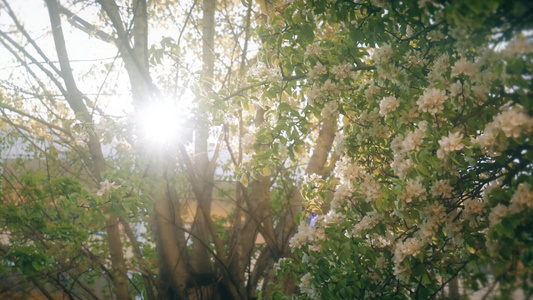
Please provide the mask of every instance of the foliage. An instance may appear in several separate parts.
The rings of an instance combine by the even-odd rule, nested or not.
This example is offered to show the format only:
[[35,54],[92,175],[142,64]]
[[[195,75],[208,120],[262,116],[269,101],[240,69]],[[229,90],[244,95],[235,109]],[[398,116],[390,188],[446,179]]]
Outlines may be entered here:
[[[293,216],[300,204],[291,202],[301,170],[312,144],[302,140],[318,127],[295,130],[291,135],[291,146],[286,148],[284,135],[266,125],[261,95],[268,82],[255,76],[247,67],[256,59],[257,35],[254,30],[264,19],[253,2],[209,1],[125,1],[101,0],[89,2],[48,0],[39,9],[48,10],[50,24],[43,23],[45,35],[40,39],[43,28],[33,22],[15,1],[1,0],[0,52],[8,74],[0,77],[0,125],[2,129],[2,192],[0,199],[0,255],[5,273],[14,281],[5,284],[24,294],[23,286],[35,287],[48,298],[58,295],[74,298],[105,298],[112,295],[120,299],[142,296],[149,299],[211,297],[255,298],[260,282],[267,289],[275,259],[289,254],[288,240],[296,227]],[[317,120],[310,122],[302,116],[296,122],[316,126]],[[287,162],[289,150],[291,157],[304,159],[297,163]],[[155,124],[164,125],[149,132],[144,128]],[[270,95],[277,94],[276,87],[271,87]],[[149,119],[155,109],[159,115]]]
[[[0,119],[2,146],[3,172],[0,200],[0,273],[15,276],[50,297],[56,292],[75,298],[130,297],[196,299],[200,296],[242,299],[267,298],[361,299],[432,298],[457,278],[472,291],[499,282],[502,298],[519,288],[530,296],[533,264],[532,231],[533,211],[532,140],[533,127],[531,18],[532,6],[528,1],[346,1],[342,0],[246,1],[45,1],[50,17],[49,36],[30,31],[31,22],[21,23],[7,0],[1,0],[0,51],[13,59],[8,63],[9,75],[0,78]],[[144,120],[152,105],[164,103],[174,116],[160,131],[175,134],[167,140],[152,139],[158,132],[143,132]],[[90,34],[85,49],[68,48],[76,34]],[[217,199],[229,204],[225,216],[216,215]],[[102,49],[98,55],[84,51],[92,48]]]
[[[298,233],[290,241],[297,260],[292,264],[280,263],[278,274],[292,273],[300,279],[301,299],[372,298],[432,298],[453,278],[459,277],[465,286],[475,290],[487,283],[487,276],[494,276],[503,291],[522,288],[526,294],[531,293],[531,225],[533,203],[531,134],[533,130],[531,79],[533,49],[528,35],[531,24],[523,18],[532,11],[529,3],[496,1],[460,3],[421,1],[311,1],[296,0],[280,9],[259,32],[263,40],[265,64],[271,64],[282,77],[299,77],[303,79],[290,86],[275,86],[287,93],[286,99],[299,98],[298,106],[289,108],[281,104],[274,108],[280,117],[279,124],[291,124],[285,114],[310,111],[318,118],[340,115],[343,138],[337,145],[343,153],[336,163],[333,175],[317,174],[308,178],[302,190],[307,210],[301,217]],[[292,138],[291,128],[283,131],[286,138]]]

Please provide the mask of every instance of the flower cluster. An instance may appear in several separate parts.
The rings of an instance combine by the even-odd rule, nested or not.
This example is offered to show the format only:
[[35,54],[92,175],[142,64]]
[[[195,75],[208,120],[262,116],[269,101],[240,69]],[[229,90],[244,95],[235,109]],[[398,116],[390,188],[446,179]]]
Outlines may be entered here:
[[479,199],[474,199],[470,198],[472,199],[468,199],[463,202],[464,207],[463,216],[466,220],[474,221],[477,216],[485,215],[484,214],[486,210],[485,207],[485,202]]
[[375,49],[373,57],[374,61],[375,59],[376,64],[380,65],[384,64],[388,62],[392,59],[393,51],[390,45],[391,44],[385,44],[379,48]]
[[349,157],[344,156],[336,163],[334,171],[335,176],[340,180],[341,184],[346,184],[350,185],[354,183],[357,179],[362,177],[366,173],[357,163],[352,163]]
[[323,109],[322,110],[321,114],[323,118],[330,118],[336,116],[338,113],[338,103],[335,101],[330,101],[325,104]]
[[309,222],[302,221],[298,228],[298,232],[290,239],[289,244],[292,249],[298,249],[302,247],[307,245],[310,251],[320,251],[320,243],[328,238],[327,237],[324,227],[315,226],[310,226]]
[[[332,175],[324,176],[317,198],[321,198],[321,209],[329,209],[329,213],[315,218],[316,226],[304,222],[291,242],[303,260],[301,290],[310,296],[319,290],[325,298],[332,295],[322,280],[337,281],[354,271],[365,285],[354,298],[377,298],[380,294],[365,291],[389,290],[382,295],[400,295],[406,298],[412,297],[419,286],[421,271],[434,282],[455,274],[456,269],[466,262],[465,271],[476,263],[485,263],[493,251],[498,251],[497,243],[506,243],[523,250],[523,240],[530,237],[519,221],[530,221],[529,213],[533,205],[532,183],[527,178],[533,129],[533,117],[526,93],[531,66],[526,63],[533,52],[532,44],[525,38],[512,38],[508,50],[476,46],[476,38],[491,38],[487,35],[481,36],[448,21],[441,6],[420,0],[422,11],[431,10],[431,26],[419,26],[414,22],[400,28],[395,39],[368,40],[369,44],[379,46],[354,59],[343,55],[353,49],[343,48],[344,34],[361,25],[361,19],[340,22],[331,28],[339,30],[328,39],[322,36],[320,42],[329,51],[318,50],[315,44],[308,47],[306,53],[309,57],[307,84],[301,91],[311,103],[321,109],[323,119],[335,114],[342,114],[343,148],[327,159],[331,162],[337,160]],[[386,8],[380,10],[381,18],[391,16],[386,1],[371,1],[373,5]],[[354,67],[363,63],[374,64],[372,71],[353,72]],[[314,230],[325,228],[328,234],[324,240],[314,237]],[[326,23],[339,17],[330,10],[331,19],[321,19]],[[437,282],[434,289],[427,286],[434,293],[443,287]],[[470,286],[473,279],[459,276]],[[335,46],[344,49],[337,53]],[[318,261],[326,263],[316,267]]]
[[427,121],[423,121],[419,124],[418,128],[412,131],[408,132],[404,139],[402,140],[401,147],[401,151],[403,152],[414,151],[420,151],[420,147],[422,144],[426,134],[427,128]]
[[312,284],[312,276],[310,273],[306,273],[300,280],[299,287],[301,292],[308,295],[311,299],[320,299],[319,294],[315,287]]
[[398,242],[396,245],[394,253],[394,261],[396,265],[398,265],[403,262],[406,257],[411,256],[415,256],[419,254],[422,248],[423,244],[422,242],[415,238],[409,238],[402,242]]
[[424,208],[424,215],[426,216],[426,220],[420,227],[419,234],[421,239],[431,243],[433,237],[441,225],[447,220],[447,216],[446,209],[442,204],[436,203],[437,204],[432,204]]
[[501,203],[497,204],[491,211],[489,215],[489,222],[491,227],[493,227],[500,223],[503,218],[510,214],[517,214],[521,212],[527,208],[533,208],[533,191],[529,183],[521,183],[516,190],[513,195],[511,199],[511,203],[507,206]]
[[327,96],[335,96],[339,94],[340,92],[339,88],[336,83],[328,79],[323,84],[319,84],[315,83],[312,87],[312,88],[308,90],[307,95],[307,99],[310,105],[311,105],[315,104],[315,100],[319,100],[323,101]]
[[335,74],[335,78],[339,81],[341,81],[347,78],[351,78],[355,77],[355,74],[353,70],[353,65],[352,65],[348,63],[344,63],[333,67],[331,70],[331,74]]
[[101,197],[105,194],[113,190],[119,189],[121,186],[116,184],[115,182],[111,182],[107,179],[102,182],[100,182],[100,187],[98,191],[96,193],[97,196]]
[[447,98],[445,91],[433,87],[426,90],[416,103],[417,103],[418,107],[421,112],[426,112],[432,115],[436,115],[442,112],[443,108],[444,108],[443,104]]
[[327,74],[327,70],[325,66],[323,66],[319,61],[313,68],[309,70],[308,74],[309,78],[314,80],[318,79],[321,75],[323,75]]
[[360,188],[365,197],[366,202],[375,202],[381,195],[381,187],[378,181],[373,178],[370,174],[365,174],[363,181],[360,186]]
[[306,57],[309,56],[314,55],[319,56],[321,55],[323,50],[321,46],[318,44],[311,44],[306,47],[306,50],[304,54]]
[[503,204],[499,203],[492,209],[489,215],[489,222],[491,227],[493,227],[500,223],[502,219],[506,217],[508,215],[509,211],[508,207]]
[[443,159],[450,153],[456,151],[463,149],[465,145],[461,142],[463,138],[463,134],[459,132],[449,132],[448,136],[442,137],[439,141],[440,148],[438,149],[437,154],[438,158]]
[[384,116],[394,111],[398,108],[400,103],[398,99],[397,99],[393,96],[389,96],[384,98],[380,101],[380,109],[379,111],[380,115]]
[[475,76],[478,72],[478,68],[477,67],[474,63],[469,61],[465,58],[462,58],[455,62],[455,63],[453,67],[452,66],[452,71],[451,76],[454,77],[459,76],[457,75],[463,74],[471,77]]
[[501,112],[494,117],[493,121],[487,124],[481,134],[471,140],[473,144],[479,144],[485,154],[494,157],[499,156],[501,152],[506,150],[508,145],[505,140],[498,139],[498,135],[502,134],[507,138],[519,138],[524,135],[528,135],[533,133],[533,118],[524,112],[522,106],[513,106],[505,105],[500,108]]
[[352,231],[352,235],[355,236],[360,236],[363,230],[371,229],[372,228],[376,225],[377,225],[380,220],[379,215],[375,212],[370,212],[370,213],[363,217],[360,222],[354,225]]
[[407,176],[407,174],[413,166],[413,162],[408,158],[404,155],[400,154],[396,154],[395,153],[393,162],[391,163],[391,167],[397,176],[403,179]]
[[508,49],[509,52],[515,54],[526,54],[533,53],[533,46],[529,43],[527,39],[523,38],[517,38],[510,43]]
[[420,179],[413,180],[408,178],[407,183],[405,189],[400,196],[399,199],[407,203],[408,203],[412,202],[415,198],[421,201],[426,200],[426,190],[424,186],[420,183]]
[[433,197],[436,197],[451,198],[453,189],[450,184],[450,180],[446,179],[442,180],[439,180],[434,182],[434,183],[431,187],[431,193]]

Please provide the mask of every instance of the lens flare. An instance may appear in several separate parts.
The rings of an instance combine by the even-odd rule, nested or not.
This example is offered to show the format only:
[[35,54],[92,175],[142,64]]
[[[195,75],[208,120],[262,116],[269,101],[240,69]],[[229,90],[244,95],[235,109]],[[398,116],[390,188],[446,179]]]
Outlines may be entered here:
[[184,110],[179,108],[177,104],[169,101],[158,101],[148,106],[140,112],[140,134],[142,135],[142,139],[154,145],[168,145],[177,142],[183,127],[184,121]]

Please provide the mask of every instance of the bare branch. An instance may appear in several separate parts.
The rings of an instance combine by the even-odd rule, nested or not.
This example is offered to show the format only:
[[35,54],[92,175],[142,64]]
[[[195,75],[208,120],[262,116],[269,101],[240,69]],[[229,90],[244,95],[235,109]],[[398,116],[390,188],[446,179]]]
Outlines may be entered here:
[[117,44],[117,39],[111,35],[97,28],[97,27],[83,19],[69,10],[63,6],[59,5],[60,13],[66,15],[68,19],[67,20],[71,25],[77,28],[91,36],[94,36],[101,40],[105,42],[109,42]]
[[10,17],[11,17],[15,24],[18,30],[25,36],[28,41],[45,61],[56,73],[56,74],[60,74],[60,71],[51,61],[44,53],[41,49],[35,42],[35,41],[29,34],[18,20],[18,19],[11,8],[9,4],[6,0],[3,0],[4,5],[6,8]]

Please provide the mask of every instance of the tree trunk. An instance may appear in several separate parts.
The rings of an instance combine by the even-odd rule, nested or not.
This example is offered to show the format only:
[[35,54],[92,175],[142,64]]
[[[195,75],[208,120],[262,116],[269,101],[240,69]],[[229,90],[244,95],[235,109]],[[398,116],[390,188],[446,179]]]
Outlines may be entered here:
[[[337,118],[324,118],[322,124],[318,137],[306,170],[306,175],[319,174],[323,172],[329,153],[330,153],[337,130]],[[290,257],[292,254],[288,245],[288,240],[296,232],[298,224],[294,223],[294,214],[298,211],[302,209],[303,199],[299,189],[293,190],[293,196],[283,222],[279,223],[276,229],[276,236],[281,244],[282,252],[281,257]],[[282,285],[282,291],[286,294],[292,294],[296,293],[297,286],[291,276],[285,276]],[[268,287],[265,292],[267,296],[271,294],[272,288]],[[272,277],[275,283],[278,280],[274,277]]]
[[[58,4],[56,0],[45,0],[47,5],[52,29],[52,32],[61,69],[61,75],[65,83],[68,94],[67,101],[74,112],[89,128],[89,136],[88,147],[92,158],[93,168],[93,175],[98,184],[101,182],[101,174],[105,171],[106,167],[100,143],[94,131],[94,123],[90,114],[83,100],[83,96],[77,87],[71,68],[61,24]],[[118,217],[112,214],[107,221],[107,225],[108,243],[110,252],[114,278],[114,284],[117,290],[117,299],[129,299],[129,282],[126,273],[126,267],[123,254],[123,249],[120,232],[118,228]]]
[[167,187],[161,186],[158,193],[155,197],[155,212],[156,240],[160,264],[160,282],[161,290],[167,293],[160,297],[173,299],[176,295],[179,299],[187,299],[186,288],[189,273],[186,267],[187,258],[186,254],[186,247],[182,253],[179,246],[178,234],[176,224],[176,219],[180,217],[176,215],[175,203],[172,202],[168,194],[164,192]]
[[107,221],[107,225],[108,241],[114,278],[114,283],[116,290],[117,299],[130,299],[129,292],[129,280],[126,275],[126,267],[124,258],[123,251],[122,243],[120,238],[119,221],[119,217],[112,215]]
[[[199,117],[196,125],[195,136],[195,155],[194,157],[196,177],[201,187],[201,195],[196,194],[198,203],[193,230],[195,236],[193,240],[192,265],[195,272],[201,276],[214,276],[211,264],[209,250],[204,246],[209,244],[208,235],[208,231],[205,220],[210,217],[213,187],[213,175],[207,173],[209,162],[208,154],[209,150],[208,147],[209,129],[207,125],[206,114],[202,113]],[[204,96],[208,94],[212,87],[211,82],[213,78],[214,70],[214,36],[215,28],[214,17],[216,4],[216,0],[203,0],[203,7],[202,34],[203,43],[202,47],[203,69],[202,87]]]
[[460,296],[459,285],[459,280],[457,276],[450,280],[450,281],[448,285],[449,289],[449,299],[454,300],[460,299],[461,295]]

